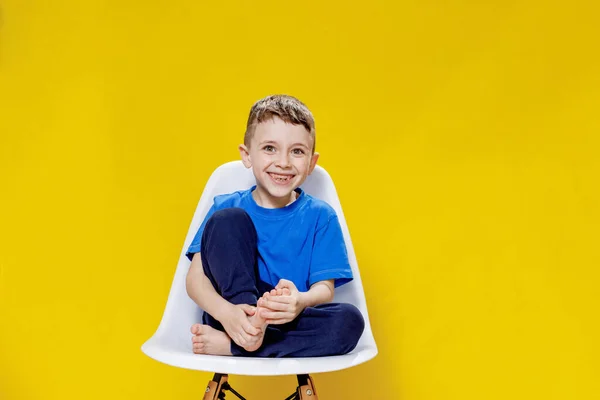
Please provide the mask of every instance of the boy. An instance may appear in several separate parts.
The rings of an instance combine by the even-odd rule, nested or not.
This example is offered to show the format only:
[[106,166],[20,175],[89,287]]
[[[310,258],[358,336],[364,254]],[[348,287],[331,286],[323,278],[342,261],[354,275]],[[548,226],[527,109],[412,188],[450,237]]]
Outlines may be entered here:
[[187,293],[205,311],[202,323],[191,326],[194,353],[201,354],[271,357],[306,357],[345,354],[355,348],[364,328],[364,321],[358,309],[352,305],[332,303],[335,288],[353,279],[340,226],[334,210],[326,203],[304,193],[299,187],[315,167],[319,155],[315,151],[315,128],[313,116],[306,106],[296,98],[284,95],[267,96],[253,105],[248,119],[244,142],[239,148],[244,166],[252,169],[257,184],[251,189],[215,197],[214,202],[186,254],[192,262],[186,280]]

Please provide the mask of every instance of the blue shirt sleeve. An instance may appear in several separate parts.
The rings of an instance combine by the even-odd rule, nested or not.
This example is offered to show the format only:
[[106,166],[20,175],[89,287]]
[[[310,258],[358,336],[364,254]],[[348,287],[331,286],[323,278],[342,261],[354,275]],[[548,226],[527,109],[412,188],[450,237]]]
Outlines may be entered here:
[[348,259],[347,251],[338,218],[334,211],[330,210],[333,215],[329,215],[327,223],[316,231],[314,245],[309,274],[309,287],[317,282],[325,280],[334,279],[334,285],[337,287],[349,282],[353,279],[352,271]]
[[207,221],[214,213],[217,209],[216,203],[213,202],[213,204],[209,210],[203,221],[187,251],[186,255],[191,262],[195,253],[201,252],[201,241],[203,232]]

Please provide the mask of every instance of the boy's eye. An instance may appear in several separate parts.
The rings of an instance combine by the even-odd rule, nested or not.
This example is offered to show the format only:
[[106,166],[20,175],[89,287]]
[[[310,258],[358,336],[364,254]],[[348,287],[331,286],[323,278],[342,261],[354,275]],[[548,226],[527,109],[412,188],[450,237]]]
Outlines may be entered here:
[[304,154],[304,150],[300,149],[293,149],[292,152],[293,154],[298,155],[302,155]]
[[269,145],[268,145],[263,148],[263,150],[264,150],[268,152],[272,152],[276,149],[273,146]]

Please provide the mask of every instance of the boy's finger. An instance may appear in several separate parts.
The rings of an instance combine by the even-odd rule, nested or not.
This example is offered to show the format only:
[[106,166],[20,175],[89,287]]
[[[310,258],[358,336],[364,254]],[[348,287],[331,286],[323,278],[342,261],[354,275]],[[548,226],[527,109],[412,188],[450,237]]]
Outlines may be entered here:
[[251,315],[253,315],[255,312],[255,307],[252,306],[247,304],[242,304],[240,306],[246,314]]
[[292,315],[290,312],[284,311],[265,311],[260,315],[266,320],[277,320],[286,319],[290,320],[290,319]]
[[284,279],[280,279],[278,283],[278,284],[274,287],[279,288],[287,287],[291,281]]
[[286,304],[285,302],[281,302],[274,299],[270,300],[265,300],[261,303],[263,307],[275,311],[284,311],[287,309]]
[[254,340],[253,335],[250,334],[246,332],[242,332],[241,334],[245,343],[243,344],[246,344]]
[[286,296],[282,295],[282,296],[273,297],[268,300],[270,302],[275,302],[279,303],[288,304],[292,303],[292,297],[290,296]]
[[241,346],[245,345],[246,341],[241,334],[238,334],[235,341],[239,346]]
[[281,312],[275,311],[269,311],[266,309],[261,312],[261,316],[266,320],[273,319],[277,319],[277,316],[282,313]]
[[253,336],[260,334],[260,330],[252,325],[248,323],[244,327],[245,332],[250,335],[254,335]]

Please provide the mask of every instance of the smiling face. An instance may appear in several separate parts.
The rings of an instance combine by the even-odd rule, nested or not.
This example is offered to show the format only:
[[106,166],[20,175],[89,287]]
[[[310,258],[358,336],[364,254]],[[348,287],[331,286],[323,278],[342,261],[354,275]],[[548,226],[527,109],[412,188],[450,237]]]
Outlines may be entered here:
[[295,197],[294,190],[299,187],[313,170],[318,159],[318,153],[312,154],[313,142],[308,131],[301,125],[294,125],[275,117],[256,125],[253,135],[248,147],[240,144],[239,148],[243,163],[248,168],[252,168],[257,184],[253,196],[258,205],[267,208],[280,208],[294,201]]

